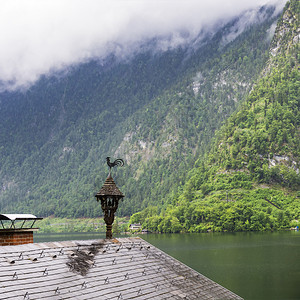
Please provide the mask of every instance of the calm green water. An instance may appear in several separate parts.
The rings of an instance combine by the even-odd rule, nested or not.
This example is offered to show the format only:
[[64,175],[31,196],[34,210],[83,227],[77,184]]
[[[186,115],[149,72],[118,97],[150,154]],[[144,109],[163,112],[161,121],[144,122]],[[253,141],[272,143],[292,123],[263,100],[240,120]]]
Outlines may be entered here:
[[61,241],[74,240],[88,240],[101,239],[105,239],[106,235],[105,233],[92,233],[89,232],[85,233],[55,233],[37,234],[39,233],[34,234],[34,241],[35,243],[44,242]]
[[[255,299],[271,300],[280,299],[300,299],[300,232],[288,231],[286,232],[264,233],[236,233],[232,234],[228,233],[224,234],[219,233],[199,234],[157,234],[141,235],[142,238],[189,266],[246,299]],[[35,242],[59,240],[94,239],[104,238],[104,234],[92,234],[87,233],[83,234],[47,235],[35,235],[34,240]]]

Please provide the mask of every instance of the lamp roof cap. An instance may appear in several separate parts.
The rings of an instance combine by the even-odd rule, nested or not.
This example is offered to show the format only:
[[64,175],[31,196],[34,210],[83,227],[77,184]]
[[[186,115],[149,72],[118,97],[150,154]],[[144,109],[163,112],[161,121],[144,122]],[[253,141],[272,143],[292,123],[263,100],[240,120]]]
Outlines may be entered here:
[[119,189],[116,185],[110,173],[109,174],[104,184],[97,194],[96,193],[95,197],[102,196],[115,196],[124,197],[124,195]]

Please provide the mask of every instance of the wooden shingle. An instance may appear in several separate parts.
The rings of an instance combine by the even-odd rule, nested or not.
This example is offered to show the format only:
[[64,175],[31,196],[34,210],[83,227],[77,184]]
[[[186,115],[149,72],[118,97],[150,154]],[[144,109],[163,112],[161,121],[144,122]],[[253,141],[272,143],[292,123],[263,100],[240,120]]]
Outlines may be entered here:
[[112,300],[129,299],[241,299],[240,297],[204,276],[173,258],[140,238],[119,238],[121,239],[43,243],[38,243],[29,245],[7,246],[0,247],[0,299],[6,300],[11,299],[15,300],[34,299],[107,299]]

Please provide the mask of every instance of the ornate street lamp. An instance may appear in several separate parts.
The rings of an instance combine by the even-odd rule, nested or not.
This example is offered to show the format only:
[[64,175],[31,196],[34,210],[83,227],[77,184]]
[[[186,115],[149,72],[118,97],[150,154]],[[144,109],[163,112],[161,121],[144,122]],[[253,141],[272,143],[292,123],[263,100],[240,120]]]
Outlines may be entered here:
[[118,207],[119,201],[124,197],[123,193],[119,190],[114,181],[111,175],[111,168],[117,166],[123,166],[125,162],[121,159],[118,159],[113,162],[110,162],[110,158],[107,156],[107,163],[109,167],[109,174],[104,184],[100,190],[95,196],[98,202],[101,201],[101,207],[103,211],[104,215],[104,220],[106,224],[106,238],[111,240],[112,236],[112,225],[114,221],[115,213]]

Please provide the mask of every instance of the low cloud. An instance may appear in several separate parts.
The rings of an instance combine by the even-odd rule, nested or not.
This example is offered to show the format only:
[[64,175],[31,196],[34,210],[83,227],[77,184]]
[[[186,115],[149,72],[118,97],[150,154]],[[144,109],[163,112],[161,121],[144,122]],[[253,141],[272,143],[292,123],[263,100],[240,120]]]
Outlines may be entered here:
[[274,4],[278,9],[282,9],[286,0],[254,0],[250,1],[232,0],[213,0],[209,1],[193,0],[83,0],[2,0],[0,4],[0,80],[7,90],[28,86],[36,81],[41,75],[64,69],[70,65],[86,61],[96,57],[103,58],[112,52],[120,56],[126,56],[133,49],[137,50],[142,43],[152,38],[162,38],[160,45],[162,49],[179,45],[197,36],[202,29],[211,27],[217,22],[224,22],[246,10],[253,9],[266,4]]

